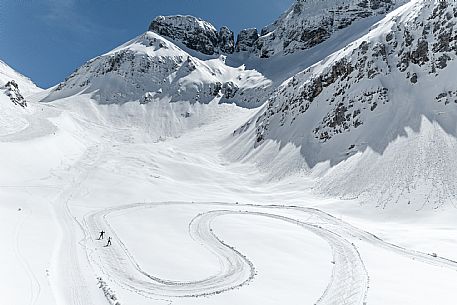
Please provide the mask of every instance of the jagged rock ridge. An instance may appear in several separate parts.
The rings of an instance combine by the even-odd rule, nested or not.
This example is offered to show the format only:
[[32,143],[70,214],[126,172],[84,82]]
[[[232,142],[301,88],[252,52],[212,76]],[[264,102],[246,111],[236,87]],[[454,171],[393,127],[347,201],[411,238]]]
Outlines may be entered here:
[[383,16],[400,4],[407,1],[383,0],[377,0],[373,1],[363,0],[318,1],[312,0],[297,0],[290,9],[283,14],[280,18],[271,25],[262,29],[260,36],[256,43],[255,53],[261,57],[269,57],[279,53],[286,55],[301,50],[308,49],[326,40],[333,34],[337,35],[336,32],[349,26],[355,21],[371,17],[378,15]]
[[345,0],[341,1],[328,0],[317,3],[313,0],[296,0],[292,7],[282,15],[272,24],[262,29],[260,36],[256,28],[243,30],[237,35],[237,39],[235,44],[233,32],[226,27],[222,27],[219,32],[208,22],[192,16],[160,16],[153,20],[149,29],[165,37],[181,42],[189,48],[207,55],[220,54],[220,53],[231,54],[235,52],[249,52],[263,58],[267,58],[277,54],[287,55],[300,50],[308,49],[326,40],[336,32],[349,26],[355,21],[378,15],[382,16],[407,0],[396,1],[392,0]]
[[[248,107],[257,107],[263,104],[278,82],[274,86],[258,72],[228,67],[223,56],[216,60],[214,55],[229,54],[237,52],[248,52],[263,57],[268,57],[278,51],[285,55],[303,48],[296,46],[301,41],[295,34],[321,21],[321,15],[312,20],[304,11],[312,4],[302,0],[297,0],[291,9],[280,17],[274,24],[264,29],[260,37],[257,29],[248,29],[240,32],[235,43],[233,32],[226,27],[222,27],[219,31],[209,22],[190,16],[159,16],[152,21],[148,32],[114,51],[94,59],[86,63],[55,88],[45,100],[50,101],[80,92],[93,93],[94,98],[104,103],[121,103],[139,99],[142,103],[167,97],[173,102],[186,100],[207,103],[220,96],[222,102],[231,102]],[[335,6],[342,11],[351,11],[343,17],[339,18],[339,28],[347,26],[355,19],[383,13],[391,9],[394,5],[390,0],[372,1],[367,4],[360,0],[346,1],[337,5],[333,0],[327,0],[320,3],[318,13],[328,13],[328,9]],[[291,43],[285,42],[285,38],[295,40],[294,48],[290,50]],[[196,55],[188,49],[194,50],[210,57]],[[264,52],[266,48],[274,48],[274,52]],[[283,48],[277,48],[279,39]],[[266,37],[274,39],[267,43]]]
[[189,48],[200,52],[207,55],[217,54],[221,52],[230,54],[234,52],[234,35],[232,31],[226,27],[222,27],[219,32],[215,28],[213,25],[208,22],[192,16],[160,16],[155,18],[148,29],[162,36],[170,38],[174,40],[180,41]]

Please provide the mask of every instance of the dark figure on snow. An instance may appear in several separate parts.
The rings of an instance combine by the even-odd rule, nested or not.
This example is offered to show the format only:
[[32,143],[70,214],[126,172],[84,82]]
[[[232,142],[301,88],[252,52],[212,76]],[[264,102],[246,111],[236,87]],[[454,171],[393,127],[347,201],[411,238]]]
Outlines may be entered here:
[[109,237],[107,242],[106,247],[111,246],[111,237]]
[[104,233],[103,229],[101,232],[100,230],[100,234],[98,240],[100,240],[104,238],[105,231]]

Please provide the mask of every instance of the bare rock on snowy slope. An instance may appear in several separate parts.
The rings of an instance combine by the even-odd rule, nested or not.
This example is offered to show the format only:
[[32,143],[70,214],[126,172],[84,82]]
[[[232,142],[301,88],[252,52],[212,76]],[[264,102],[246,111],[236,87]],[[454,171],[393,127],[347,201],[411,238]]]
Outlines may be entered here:
[[232,31],[226,27],[222,27],[219,32],[216,29],[213,25],[208,22],[192,16],[183,16],[179,15],[175,16],[160,16],[155,18],[148,29],[162,36],[181,42],[187,47],[207,55],[219,54],[220,52],[230,54],[234,52],[234,35]]
[[457,198],[457,175],[455,170],[457,163],[453,155],[457,146],[455,123],[457,119],[457,86],[452,76],[457,68],[457,17],[455,5],[441,1],[415,1],[405,5],[384,19],[365,36],[317,64],[290,78],[277,89],[257,117],[246,124],[240,131],[240,137],[254,135],[253,146],[258,148],[268,143],[280,143],[281,148],[290,143],[299,148],[307,165],[312,168],[321,163],[327,163],[332,169],[322,178],[317,189],[323,189],[326,193],[352,198],[370,194],[380,206],[394,202],[410,200],[432,208],[444,204]]

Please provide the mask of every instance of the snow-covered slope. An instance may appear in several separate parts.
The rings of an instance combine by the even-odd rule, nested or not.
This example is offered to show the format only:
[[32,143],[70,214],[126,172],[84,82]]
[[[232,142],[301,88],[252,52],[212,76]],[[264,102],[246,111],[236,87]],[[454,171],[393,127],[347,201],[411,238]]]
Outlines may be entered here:
[[44,101],[51,101],[81,93],[92,93],[94,98],[102,103],[121,103],[138,100],[142,103],[147,103],[155,100],[184,101],[207,103],[217,98],[221,98],[221,102],[228,102],[250,108],[259,106],[266,98],[271,82],[259,73],[253,70],[247,70],[242,66],[235,68],[226,65],[224,56],[204,60],[194,57],[170,41],[153,32],[149,31],[142,35],[106,54],[98,57],[88,62],[78,69],[63,82],[56,87]]
[[[178,305],[326,304],[369,305],[401,304],[406,305],[455,305],[457,274],[457,209],[452,208],[456,186],[456,86],[452,79],[456,67],[454,5],[417,0],[393,13],[358,41],[379,16],[356,21],[317,46],[282,57],[282,52],[264,60],[245,51],[233,55],[232,60],[254,59],[263,62],[273,84],[256,71],[226,66],[224,58],[192,51],[184,43],[149,32],[84,65],[46,97],[47,103],[38,102],[50,91],[27,96],[27,107],[21,107],[0,94],[0,251],[2,304],[27,305],[171,304]],[[303,67],[308,68],[283,84],[262,108],[246,109],[260,103],[285,75]],[[310,68],[309,64],[341,46],[342,50]],[[366,198],[388,209],[361,207]],[[436,211],[423,208],[445,206]],[[242,107],[220,101],[233,101]],[[248,42],[238,48],[249,48]]]
[[331,169],[326,172],[317,187],[324,193],[352,198],[367,195],[383,205],[401,201],[419,208],[425,206],[434,207],[452,203],[456,197],[457,177],[456,173],[457,163],[453,156],[457,147],[456,132],[457,110],[457,86],[453,80],[453,75],[457,68],[455,31],[456,27],[455,5],[441,1],[420,1],[409,3],[390,14],[365,36],[319,63],[294,76],[279,87],[260,114],[240,129],[241,138],[248,136],[256,139],[248,144],[257,147],[268,144],[272,139],[283,147],[289,143],[298,148],[308,167],[327,161]]
[[[8,101],[18,106],[25,107],[27,106],[27,101],[25,97],[44,91],[39,88],[28,78],[19,73],[2,61],[0,59],[0,103],[4,104]],[[8,106],[2,105],[1,107],[6,107]]]
[[28,78],[19,73],[2,61],[0,61],[0,136],[2,136],[22,130],[28,126],[28,121],[23,117],[33,112],[31,109],[26,109],[28,104],[27,101],[30,96],[42,92],[43,90],[39,88]]
[[38,88],[30,79],[14,70],[4,62],[0,60],[0,87],[4,87],[8,82],[13,81],[18,85],[19,89],[26,98],[29,95],[40,92],[43,89]]

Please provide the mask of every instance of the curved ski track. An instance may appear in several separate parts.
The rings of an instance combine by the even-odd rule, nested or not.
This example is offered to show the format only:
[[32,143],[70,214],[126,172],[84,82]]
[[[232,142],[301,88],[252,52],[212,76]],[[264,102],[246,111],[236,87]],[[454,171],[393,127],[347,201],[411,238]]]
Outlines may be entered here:
[[[294,224],[317,235],[328,243],[332,250],[334,266],[328,286],[316,303],[320,305],[329,304],[339,305],[366,304],[369,282],[369,276],[357,247],[349,240],[357,239],[396,253],[425,263],[457,270],[457,262],[423,253],[406,249],[383,241],[374,235],[354,227],[319,210],[294,206],[269,205],[269,206],[214,203],[152,203],[150,204],[136,204],[106,209],[85,216],[83,225],[88,232],[93,234],[101,227],[117,241],[112,247],[106,248],[101,251],[93,245],[89,258],[95,264],[112,280],[121,286],[149,298],[199,297],[217,294],[243,286],[253,280],[256,275],[254,264],[238,250],[222,241],[212,229],[212,222],[218,217],[225,215],[254,215]],[[218,258],[220,264],[218,273],[202,280],[183,282],[162,279],[147,273],[138,263],[111,226],[108,220],[109,214],[123,210],[161,207],[170,205],[199,206],[212,209],[195,216],[189,224],[189,236],[207,248]]]

